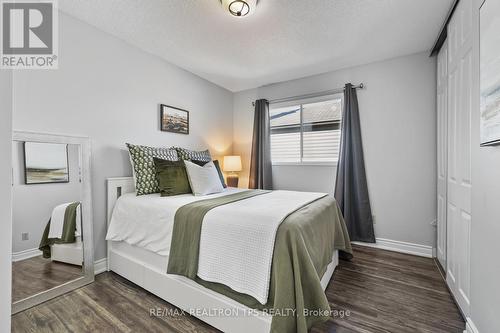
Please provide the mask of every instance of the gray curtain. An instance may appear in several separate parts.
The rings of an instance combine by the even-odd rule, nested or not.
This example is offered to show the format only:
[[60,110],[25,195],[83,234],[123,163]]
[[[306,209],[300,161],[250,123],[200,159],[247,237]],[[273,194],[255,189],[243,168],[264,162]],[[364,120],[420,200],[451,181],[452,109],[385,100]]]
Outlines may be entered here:
[[249,189],[264,189],[268,190],[272,189],[272,170],[270,146],[270,133],[269,110],[269,101],[262,99],[255,102],[254,127],[253,132],[252,149],[249,182]]
[[349,83],[345,86],[344,97],[344,107],[342,117],[340,154],[337,172],[335,191],[335,197],[341,210],[343,213],[351,241],[358,241],[374,243],[375,241],[373,222],[366,177],[362,144],[359,111],[356,89]]

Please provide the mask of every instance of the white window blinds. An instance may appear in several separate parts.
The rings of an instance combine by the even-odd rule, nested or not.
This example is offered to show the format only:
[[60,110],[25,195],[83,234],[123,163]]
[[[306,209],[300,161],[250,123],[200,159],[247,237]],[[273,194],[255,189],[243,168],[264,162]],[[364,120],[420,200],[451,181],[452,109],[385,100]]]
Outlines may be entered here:
[[329,100],[319,102],[299,104],[285,107],[271,108],[270,113],[271,137],[271,153],[273,163],[294,163],[337,162],[339,153],[340,141],[340,128],[342,108],[342,97],[338,96]]

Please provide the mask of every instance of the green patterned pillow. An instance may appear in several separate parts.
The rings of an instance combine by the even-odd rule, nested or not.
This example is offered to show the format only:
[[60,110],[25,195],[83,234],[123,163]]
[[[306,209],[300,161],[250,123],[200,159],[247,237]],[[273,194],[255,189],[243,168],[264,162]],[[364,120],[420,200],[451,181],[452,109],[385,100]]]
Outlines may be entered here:
[[178,156],[176,150],[167,148],[157,148],[144,146],[134,145],[127,143],[134,174],[136,190],[138,196],[160,192],[158,183],[156,177],[156,171],[153,159],[154,157],[171,161],[178,161]]
[[176,150],[178,155],[179,159],[184,160],[194,160],[208,162],[212,160],[210,153],[208,149],[203,151],[195,151],[183,148],[177,147],[171,147]]

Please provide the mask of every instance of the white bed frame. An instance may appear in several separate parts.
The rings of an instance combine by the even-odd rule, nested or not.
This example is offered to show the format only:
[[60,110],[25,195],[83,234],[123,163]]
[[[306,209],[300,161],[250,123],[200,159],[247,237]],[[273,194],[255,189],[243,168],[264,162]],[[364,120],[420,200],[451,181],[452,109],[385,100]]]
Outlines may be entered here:
[[[191,314],[214,327],[224,332],[231,333],[247,332],[251,333],[270,332],[272,316],[251,309],[225,296],[208,289],[187,278],[181,276],[166,274],[166,266],[163,272],[120,250],[121,246],[113,245],[117,242],[107,241],[107,270],[115,272],[166,301]],[[135,191],[133,177],[109,178],[107,182],[107,208],[108,228],[116,201],[121,195]],[[335,251],[331,262],[321,281],[324,290],[327,286],[338,263],[338,251]],[[211,313],[200,313],[199,308],[226,314],[239,314],[235,315],[229,315],[215,316]]]
[[83,244],[80,236],[77,236],[74,243],[69,243],[55,244],[51,245],[51,260],[70,264],[78,266],[82,266],[84,258],[83,253]]

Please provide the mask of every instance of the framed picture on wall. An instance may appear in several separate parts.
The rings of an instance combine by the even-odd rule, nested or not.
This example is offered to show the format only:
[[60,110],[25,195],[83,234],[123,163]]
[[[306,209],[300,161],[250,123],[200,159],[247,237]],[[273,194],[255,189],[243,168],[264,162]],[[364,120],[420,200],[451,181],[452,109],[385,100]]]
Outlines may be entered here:
[[500,32],[500,2],[497,0],[486,0],[483,4],[480,10],[480,87],[480,104],[481,116],[480,118],[481,146],[494,145],[500,144]]
[[162,104],[160,105],[161,111],[161,131],[183,134],[189,134],[189,111],[167,105]]
[[29,185],[34,184],[61,183],[69,183],[69,174],[68,159],[67,144],[46,143],[34,142],[24,142],[24,160],[25,184]]

